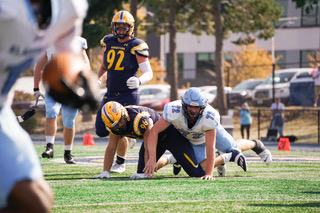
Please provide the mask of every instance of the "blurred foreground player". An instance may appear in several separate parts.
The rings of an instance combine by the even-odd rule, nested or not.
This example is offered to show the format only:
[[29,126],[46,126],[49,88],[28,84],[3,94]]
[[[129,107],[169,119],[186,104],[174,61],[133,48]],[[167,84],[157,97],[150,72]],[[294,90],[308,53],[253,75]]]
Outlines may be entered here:
[[88,6],[87,1],[83,0],[67,0],[55,1],[45,0],[41,1],[27,0],[22,1],[0,0],[0,65],[0,136],[1,140],[0,147],[0,211],[14,211],[21,212],[25,211],[34,212],[49,212],[53,203],[53,193],[49,185],[44,179],[40,163],[30,137],[20,126],[10,106],[12,101],[13,93],[11,89],[21,72],[35,64],[48,46],[54,45],[58,52],[80,53],[81,48],[77,44],[75,36],[80,36],[82,25]]

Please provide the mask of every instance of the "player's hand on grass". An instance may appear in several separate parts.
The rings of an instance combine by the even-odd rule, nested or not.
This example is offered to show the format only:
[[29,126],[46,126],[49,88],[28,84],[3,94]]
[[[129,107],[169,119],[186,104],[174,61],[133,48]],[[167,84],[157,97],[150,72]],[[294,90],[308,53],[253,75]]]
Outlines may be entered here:
[[154,176],[154,172],[156,172],[156,160],[153,160],[149,159],[145,166],[145,168],[143,170],[144,173],[148,178],[151,177],[153,178]]
[[149,177],[143,173],[135,173],[137,174],[132,174],[130,178],[131,179],[145,179]]
[[213,176],[209,175],[205,175],[201,177],[201,180],[213,180],[214,182],[215,178]]
[[105,171],[100,174],[93,177],[94,178],[98,178],[96,179],[101,178],[110,178],[110,175],[108,171]]

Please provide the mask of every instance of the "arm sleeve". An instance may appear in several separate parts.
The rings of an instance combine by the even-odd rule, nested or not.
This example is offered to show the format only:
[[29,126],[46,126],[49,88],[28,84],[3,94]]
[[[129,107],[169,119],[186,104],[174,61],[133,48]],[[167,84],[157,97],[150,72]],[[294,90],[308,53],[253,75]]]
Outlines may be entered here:
[[148,60],[144,62],[139,64],[139,68],[140,68],[143,74],[139,77],[140,83],[140,84],[144,84],[151,80],[153,77],[153,73],[149,60]]

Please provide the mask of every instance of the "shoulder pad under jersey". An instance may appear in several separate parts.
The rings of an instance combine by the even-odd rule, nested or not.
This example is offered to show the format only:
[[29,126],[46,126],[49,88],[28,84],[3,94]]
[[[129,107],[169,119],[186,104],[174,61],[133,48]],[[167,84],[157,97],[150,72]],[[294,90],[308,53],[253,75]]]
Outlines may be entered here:
[[179,100],[171,102],[170,102],[166,104],[164,108],[163,115],[164,118],[167,122],[172,123],[172,121],[176,120],[177,119],[181,116],[182,116],[182,108],[181,101]]
[[107,35],[103,37],[100,41],[101,46],[106,47],[108,40],[114,35],[111,34],[109,35]]
[[219,114],[214,108],[210,107],[207,106],[203,112],[202,116],[201,117],[202,122],[201,122],[204,129],[208,130],[216,128],[220,122],[220,116]]
[[130,51],[133,55],[137,54],[144,57],[148,57],[149,55],[149,51],[148,51],[149,49],[148,45],[143,41],[139,39],[135,39],[134,42],[133,46]]

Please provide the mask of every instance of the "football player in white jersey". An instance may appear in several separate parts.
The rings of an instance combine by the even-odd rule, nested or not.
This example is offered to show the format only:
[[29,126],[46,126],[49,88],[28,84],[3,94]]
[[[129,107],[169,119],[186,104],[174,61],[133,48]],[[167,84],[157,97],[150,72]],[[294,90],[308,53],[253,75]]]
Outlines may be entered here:
[[[257,153],[267,165],[272,160],[270,151],[265,148],[261,141],[257,140],[253,141],[245,140],[241,140],[237,143],[229,133],[224,129],[220,123],[220,115],[216,110],[207,104],[207,99],[200,89],[193,87],[186,91],[181,101],[177,101],[171,102],[165,105],[163,115],[153,127],[150,131],[147,142],[149,157],[144,170],[145,174],[153,176],[155,171],[155,166],[157,161],[156,152],[157,148],[158,134],[166,129],[172,124],[192,145],[195,156],[194,160],[186,154],[183,158],[175,156],[175,152],[170,150],[179,163],[185,169],[201,170],[203,171],[195,174],[202,175],[200,179],[210,180],[214,180],[213,175],[213,166],[225,163],[230,161],[234,161],[246,171],[246,163],[245,158],[240,151],[243,151],[251,149]],[[215,163],[215,148],[222,152],[230,154],[222,155],[223,162]],[[179,152],[186,152],[182,148]],[[235,151],[238,154],[234,155]]]
[[51,209],[53,202],[53,194],[49,185],[44,179],[40,163],[30,137],[20,126],[11,108],[13,93],[11,89],[22,71],[23,71],[36,63],[42,55],[44,50],[52,44],[56,47],[57,53],[64,52],[80,53],[81,48],[75,36],[80,36],[82,29],[82,23],[87,11],[88,5],[87,0],[62,0],[58,1],[54,0],[20,0],[16,1],[8,0],[0,0],[0,65],[0,136],[1,140],[0,147],[0,211],[4,210],[8,210],[40,212],[47,212]]
[[[45,94],[46,120],[45,129],[46,137],[46,150],[42,154],[42,158],[54,158],[54,153],[53,146],[55,141],[55,137],[57,130],[57,118],[61,109],[62,113],[63,129],[64,148],[65,150],[64,155],[64,159],[67,164],[74,164],[75,162],[71,153],[72,147],[75,134],[75,119],[77,115],[78,111],[76,108],[71,107],[67,105],[61,104],[53,99],[49,94]],[[43,94],[39,90],[40,83],[42,76],[43,70],[48,61],[55,55],[55,49],[51,46],[46,50],[46,54],[44,54],[35,67],[34,74],[34,95],[38,101],[40,97],[44,98]],[[82,37],[77,37],[82,48],[81,54],[85,62],[86,70],[91,69],[89,59],[87,55],[85,50],[88,48],[86,39]]]

